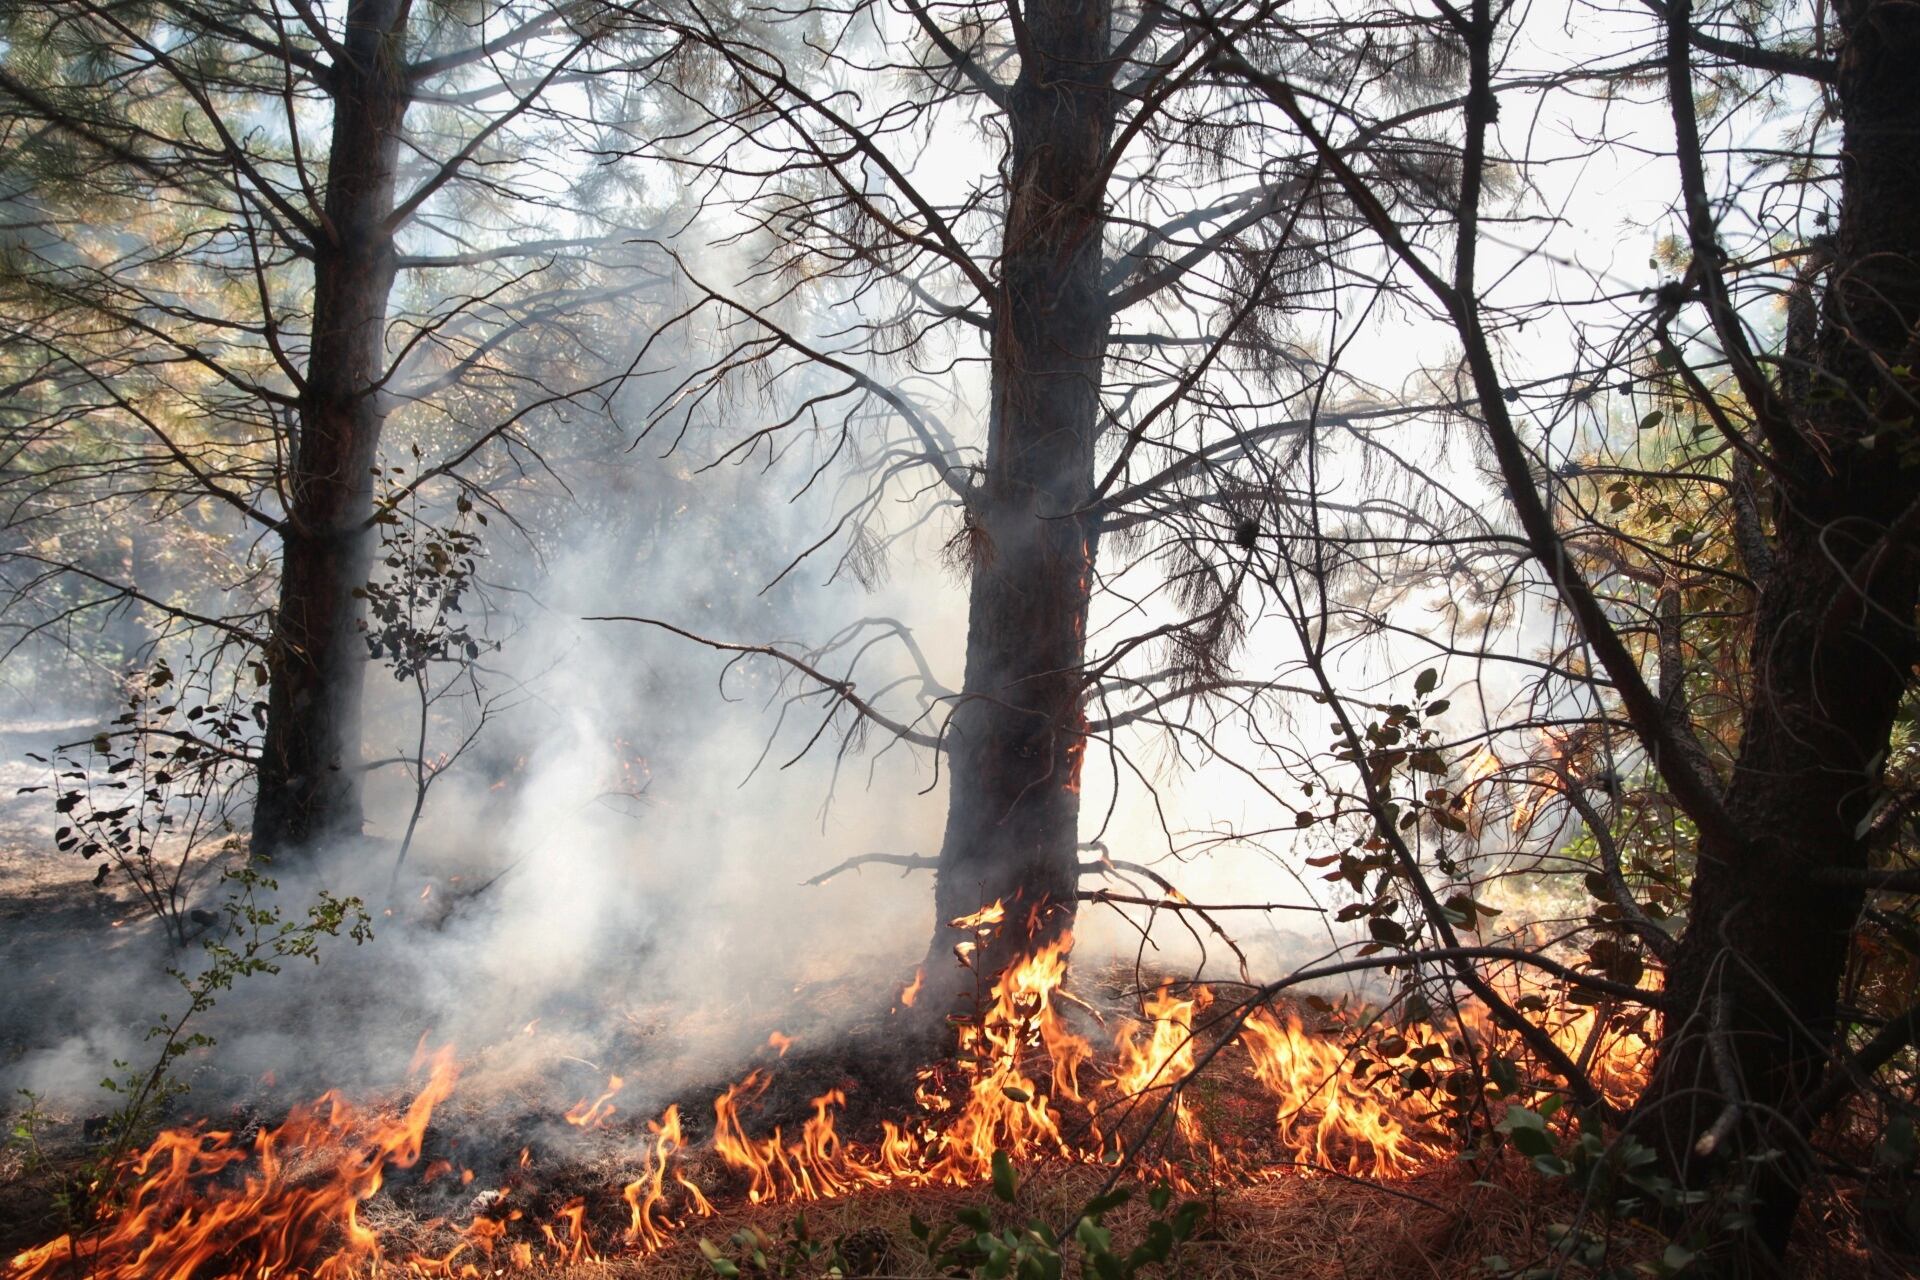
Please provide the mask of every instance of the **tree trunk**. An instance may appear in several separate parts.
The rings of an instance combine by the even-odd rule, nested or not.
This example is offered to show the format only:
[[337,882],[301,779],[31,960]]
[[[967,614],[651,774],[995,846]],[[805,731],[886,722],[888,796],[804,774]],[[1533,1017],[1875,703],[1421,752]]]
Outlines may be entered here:
[[[1674,1169],[1696,1186],[1762,1147],[1788,1148],[1783,1158],[1754,1172],[1756,1233],[1729,1256],[1735,1270],[1772,1268],[1791,1232],[1806,1166],[1780,1126],[1821,1077],[1835,1043],[1839,986],[1863,893],[1818,883],[1821,871],[1865,868],[1868,852],[1859,834],[1880,786],[1890,727],[1916,658],[1914,615],[1919,587],[1910,510],[1920,498],[1920,454],[1913,448],[1915,335],[1920,308],[1920,96],[1911,89],[1912,68],[1920,64],[1920,13],[1887,0],[1854,0],[1840,9],[1844,34],[1837,87],[1844,125],[1842,195],[1814,360],[1790,439],[1775,439],[1775,546],[1755,611],[1752,694],[1725,805],[1743,839],[1735,846],[1701,841],[1689,920],[1667,978],[1672,1003],[1641,1112]],[[1713,1143],[1699,1143],[1736,1101],[1739,1120]]]
[[[1110,0],[1043,0],[1027,8],[1021,73],[1009,93],[1008,206],[1000,259],[991,354],[992,399],[985,467],[969,502],[971,590],[964,687],[948,729],[949,813],[937,870],[936,923],[926,971],[933,1010],[1069,927],[1075,906],[1080,770],[1085,751],[1083,658],[1097,528],[1089,512],[1109,315],[1101,284],[1106,160],[1115,112],[1110,77]],[[1008,920],[967,974],[955,963],[952,947],[972,935],[948,922],[998,901],[1005,905]]]
[[372,473],[385,414],[378,387],[385,367],[383,334],[396,254],[387,220],[394,210],[398,145],[410,90],[398,54],[406,4],[399,0],[353,0],[348,9],[344,56],[335,68],[333,128],[324,202],[325,222],[315,248],[312,337],[289,468],[280,597],[268,654],[269,696],[253,832],[253,851],[272,857],[361,832],[361,707],[367,651],[359,627],[363,604],[353,593],[366,584],[371,566]]

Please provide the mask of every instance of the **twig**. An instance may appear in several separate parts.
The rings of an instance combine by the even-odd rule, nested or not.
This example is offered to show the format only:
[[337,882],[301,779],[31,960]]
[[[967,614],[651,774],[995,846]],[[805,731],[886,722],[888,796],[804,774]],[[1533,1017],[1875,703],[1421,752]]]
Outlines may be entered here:
[[896,737],[936,751],[945,749],[937,737],[910,728],[885,715],[857,695],[852,680],[837,680],[774,645],[758,645],[734,643],[707,638],[662,620],[632,615],[594,615],[585,617],[583,621],[618,621],[638,623],[658,628],[718,651],[770,657],[787,664],[834,693],[861,715],[886,729]]
[[1872,869],[1824,867],[1811,870],[1811,877],[1817,884],[1844,887],[1857,887],[1879,892],[1920,893],[1920,868],[1876,870]]
[[918,854],[894,854],[879,852],[873,852],[853,856],[833,867],[801,882],[805,886],[817,886],[842,873],[865,865],[881,864],[904,867],[903,875],[919,870],[936,868],[939,861],[937,857]]
[[[1090,871],[1104,874],[1111,870],[1127,871],[1146,877],[1159,887],[1174,901],[1165,905],[1189,911],[1207,924],[1209,928],[1236,956],[1242,980],[1252,982],[1249,962],[1244,952],[1219,922],[1209,914],[1209,908],[1192,903],[1168,880],[1144,865],[1104,856],[1099,862],[1083,865],[1083,875]],[[1158,905],[1149,900],[1132,899],[1148,906]]]
[[1804,1100],[1795,1117],[1796,1127],[1804,1133],[1834,1107],[1840,1104],[1876,1071],[1909,1046],[1920,1040],[1920,1004],[1915,1004],[1891,1020],[1859,1050],[1839,1064],[1824,1083]]
[[1694,1144],[1694,1153],[1703,1158],[1711,1156],[1733,1131],[1744,1107],[1743,1094],[1728,1041],[1731,1021],[1731,1001],[1725,992],[1716,992],[1712,1000],[1710,1021],[1707,1032],[1709,1055],[1718,1082],[1727,1101],[1711,1126]]
[[1248,903],[1200,904],[1173,898],[1151,898],[1139,895],[1117,893],[1109,890],[1098,889],[1081,891],[1076,895],[1079,900],[1100,903],[1140,905],[1169,910],[1202,912],[1221,911],[1282,911],[1287,910],[1319,913],[1324,909],[1312,905],[1277,903]]

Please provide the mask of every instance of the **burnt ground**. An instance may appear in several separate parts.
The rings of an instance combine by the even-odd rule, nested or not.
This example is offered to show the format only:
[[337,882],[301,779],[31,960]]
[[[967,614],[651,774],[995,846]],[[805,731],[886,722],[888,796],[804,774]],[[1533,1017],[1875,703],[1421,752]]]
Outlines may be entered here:
[[[677,1032],[671,1007],[628,1015],[591,1060],[570,1053],[566,1039],[543,1032],[468,1060],[459,1089],[437,1112],[419,1164],[393,1173],[362,1216],[382,1234],[389,1256],[446,1255],[474,1217],[517,1218],[515,1237],[533,1244],[533,1275],[651,1277],[713,1274],[698,1248],[704,1237],[739,1258],[736,1234],[760,1232],[777,1253],[796,1225],[795,1207],[747,1204],[742,1181],[709,1153],[689,1151],[685,1171],[712,1195],[720,1216],[689,1222],[659,1254],[638,1257],[617,1247],[629,1217],[620,1188],[645,1172],[652,1139],[646,1123],[668,1099],[679,1101],[691,1145],[712,1133],[712,1098],[751,1067],[765,1071],[771,1083],[744,1112],[751,1130],[795,1133],[819,1093],[843,1090],[842,1133],[870,1142],[882,1121],[907,1115],[915,1070],[925,1059],[923,1035],[906,1035],[884,992],[852,979],[792,993],[795,1005],[866,1009],[835,1042],[797,1046],[783,1058],[772,1045],[704,1071],[673,1058]],[[1543,1182],[1510,1156],[1472,1164],[1447,1160],[1411,1178],[1382,1184],[1330,1173],[1289,1174],[1269,1142],[1263,1156],[1277,1177],[1202,1191],[1209,1207],[1202,1233],[1167,1274],[1198,1277],[1378,1280],[1484,1277],[1486,1256],[1544,1260],[1552,1228],[1580,1210],[1567,1189]],[[93,865],[54,850],[52,808],[41,770],[18,757],[65,726],[38,725],[22,749],[18,725],[0,727],[0,1072],[88,1023],[135,1042],[152,1020],[149,991],[116,976],[152,970],[165,948],[125,886],[94,886]],[[1105,1174],[1100,1170],[1048,1160],[1024,1169],[1018,1208],[998,1207],[982,1188],[874,1188],[805,1207],[807,1230],[816,1241],[839,1242],[856,1275],[936,1276],[908,1227],[911,1216],[939,1225],[967,1206],[986,1206],[1012,1226],[1036,1216],[1063,1225]],[[53,1107],[37,1126],[38,1157],[17,1141],[0,1148],[0,1259],[58,1233],[64,1225],[56,1193],[78,1169],[111,1098],[96,1092],[92,1101]],[[177,1102],[174,1119],[202,1118],[244,1134],[277,1122],[291,1105],[313,1095],[273,1081],[221,1077],[214,1062],[191,1064],[197,1092]],[[1259,1153],[1272,1128],[1272,1102],[1236,1069],[1198,1085],[1189,1096],[1209,1137]],[[660,1074],[698,1084],[618,1094],[610,1122],[585,1132],[560,1120],[565,1107],[603,1092],[612,1064],[674,1063]],[[1809,1205],[1835,1224],[1820,1255],[1802,1258],[1795,1273],[1810,1278],[1908,1275],[1848,1246],[1850,1205]],[[1091,973],[1083,965],[1074,984],[1094,1005],[1070,1015],[1097,1044],[1109,1038],[1094,1025],[1100,1008],[1121,1009],[1140,979],[1124,967]],[[586,1237],[606,1261],[570,1264],[534,1230],[574,1201],[584,1204]],[[1658,1242],[1642,1228],[1620,1227],[1618,1260],[1656,1256]],[[1144,1232],[1146,1209],[1137,1200],[1109,1220],[1122,1244]],[[83,1036],[73,1043],[72,1071],[98,1073],[100,1045]],[[25,1103],[0,1099],[10,1131]],[[388,1106],[404,1106],[407,1094],[386,1092]],[[803,1263],[789,1274],[819,1275]],[[76,992],[74,974],[92,978]]]
[[[589,1060],[568,1054],[565,1039],[541,1034],[467,1062],[461,1086],[436,1114],[419,1164],[393,1173],[364,1215],[389,1241],[390,1252],[446,1253],[475,1216],[519,1217],[520,1238],[541,1243],[533,1228],[576,1200],[585,1204],[587,1235],[613,1259],[593,1273],[638,1276],[709,1274],[696,1240],[752,1229],[779,1239],[794,1223],[795,1209],[746,1204],[742,1181],[710,1154],[690,1152],[686,1172],[712,1194],[725,1219],[694,1224],[654,1259],[619,1256],[615,1247],[629,1219],[620,1188],[644,1172],[652,1140],[645,1123],[661,1109],[657,1090],[590,1133],[562,1123],[564,1108],[603,1091],[611,1064],[656,1061],[672,1056],[662,1018],[634,1017]],[[154,1016],[147,994],[115,1002],[116,974],[152,971],[162,943],[125,887],[93,884],[93,865],[53,849],[51,804],[46,793],[15,794],[46,779],[39,770],[8,765],[0,808],[0,960],[8,977],[0,997],[0,1068],[47,1049],[71,1029],[106,1018],[134,1042]],[[1434,1232],[1469,1240],[1444,1202],[1457,1196],[1459,1179],[1447,1170],[1444,1197],[1323,1177],[1220,1192],[1208,1239],[1194,1247],[1207,1267],[1182,1274],[1412,1276],[1437,1274],[1423,1261],[1445,1253]],[[847,1094],[841,1131],[858,1140],[877,1137],[880,1121],[909,1115],[915,1069],[925,1061],[925,1032],[906,1036],[885,992],[853,979],[792,993],[796,1005],[868,1009],[832,1044],[798,1045],[783,1058],[771,1045],[742,1062],[676,1076],[697,1082],[676,1089],[690,1143],[698,1144],[713,1128],[712,1098],[753,1066],[765,1071],[771,1083],[743,1112],[751,1129],[796,1132],[816,1096],[835,1088]],[[83,1168],[89,1127],[97,1128],[112,1100],[96,1092],[92,1101],[51,1107],[36,1127],[39,1158],[14,1143],[0,1153],[0,1258],[51,1237],[66,1226],[56,1199],[63,1182]],[[933,1221],[988,1198],[979,1189],[873,1190],[807,1208],[813,1231],[826,1238],[853,1237],[888,1269],[871,1274],[932,1275],[906,1227],[909,1214]],[[313,1095],[257,1080],[207,1080],[212,1063],[189,1064],[196,1092],[176,1102],[174,1120],[202,1119],[244,1135],[277,1122],[289,1106]],[[1023,1211],[1065,1216],[1101,1174],[1055,1161],[1026,1171]],[[1208,1131],[1239,1141],[1253,1141],[1271,1125],[1271,1104],[1252,1090],[1205,1090]],[[1120,1008],[1135,976],[1119,969],[1083,976],[1097,1003]],[[85,1039],[74,1046],[73,1071],[99,1071],[97,1045]],[[1393,1233],[1359,1228],[1385,1207],[1402,1214]],[[1089,1010],[1070,1014],[1091,1039],[1105,1041]],[[97,976],[84,993],[73,990],[75,974]],[[1318,1237],[1330,1229],[1342,1237],[1331,1253]],[[1287,1262],[1312,1255],[1318,1272]],[[408,1095],[388,1092],[389,1106],[403,1106]],[[535,1265],[554,1261],[541,1244]],[[467,1182],[447,1170],[471,1170]]]
[[[1502,1249],[1540,1248],[1541,1193],[1523,1173],[1476,1181],[1465,1168],[1445,1168],[1403,1183],[1378,1185],[1328,1178],[1293,1178],[1200,1194],[1208,1209],[1196,1237],[1160,1275],[1223,1280],[1483,1280],[1483,1258]],[[929,1278],[949,1274],[931,1265],[911,1226],[915,1218],[941,1231],[961,1211],[986,1208],[998,1229],[1041,1220],[1060,1229],[1103,1184],[1097,1170],[1043,1165],[1023,1170],[1015,1205],[1002,1205],[980,1188],[880,1189],[799,1207],[728,1204],[716,1218],[692,1222],[654,1256],[612,1255],[600,1262],[573,1265],[537,1255],[532,1275],[567,1278],[597,1275],[649,1280],[714,1274],[701,1254],[704,1241],[743,1261],[748,1247],[739,1243],[744,1232],[777,1262],[803,1222],[809,1238],[838,1250],[852,1276]],[[393,1207],[368,1219],[390,1239],[440,1256],[458,1242],[452,1234]],[[1104,1219],[1122,1252],[1143,1240],[1151,1210],[1141,1195]],[[825,1274],[825,1262],[783,1273],[812,1278]]]

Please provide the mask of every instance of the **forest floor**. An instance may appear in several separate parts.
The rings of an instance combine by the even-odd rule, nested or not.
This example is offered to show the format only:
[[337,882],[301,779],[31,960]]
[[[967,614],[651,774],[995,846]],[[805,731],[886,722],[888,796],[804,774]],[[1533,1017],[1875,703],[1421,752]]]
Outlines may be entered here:
[[[1552,1247],[1563,1225],[1578,1220],[1597,1228],[1578,1195],[1539,1178],[1509,1155],[1477,1167],[1454,1163],[1390,1182],[1325,1175],[1286,1175],[1259,1184],[1228,1188],[1203,1197],[1208,1207],[1195,1236],[1166,1264],[1144,1274],[1187,1280],[1492,1280],[1500,1276],[1585,1280],[1604,1274],[1655,1277],[1670,1274],[1659,1265],[1667,1241],[1651,1226],[1624,1220],[1612,1224],[1605,1263],[1599,1268],[1565,1264]],[[911,1228],[915,1219],[938,1228],[969,1207],[990,1207],[996,1231],[1040,1218],[1059,1229],[1098,1186],[1097,1170],[1042,1168],[1024,1170],[1016,1205],[1002,1207],[984,1188],[871,1190],[804,1206],[805,1229],[811,1240],[837,1243],[851,1268],[844,1274],[886,1280],[932,1280],[957,1274],[931,1264]],[[665,1280],[716,1275],[702,1250],[709,1244],[747,1275],[813,1279],[829,1274],[823,1264],[790,1261],[797,1208],[732,1204],[712,1218],[691,1223],[656,1254],[624,1255],[569,1265],[537,1261],[531,1269],[506,1273],[557,1280]],[[1791,1257],[1787,1274],[1798,1280],[1911,1280],[1915,1273],[1899,1260],[1854,1247],[1842,1222],[1833,1234]],[[1143,1238],[1149,1209],[1139,1197],[1104,1218],[1121,1255]],[[394,1241],[433,1239],[420,1220],[375,1208],[366,1219]],[[764,1270],[754,1270],[748,1252],[757,1243],[769,1260]],[[1065,1267],[1067,1277],[1094,1277],[1074,1259]]]
[[[1478,1280],[1493,1275],[1488,1259],[1506,1259],[1518,1269],[1550,1263],[1556,1231],[1585,1211],[1568,1187],[1543,1180],[1510,1153],[1475,1165],[1443,1158],[1413,1176],[1386,1181],[1273,1167],[1268,1180],[1207,1192],[1199,1231],[1160,1274],[1209,1280]],[[76,971],[112,976],[116,950],[136,945],[139,902],[128,889],[94,885],[94,865],[54,849],[52,807],[46,770],[8,749],[24,737],[37,750],[68,725],[0,726],[0,1073],[81,1020],[82,996],[71,989]],[[717,1216],[691,1221],[653,1255],[622,1252],[617,1245],[626,1210],[618,1195],[650,1139],[636,1121],[582,1144],[545,1153],[525,1192],[529,1223],[545,1220],[570,1197],[583,1194],[594,1206],[589,1240],[607,1245],[605,1260],[558,1262],[554,1248],[537,1248],[530,1266],[511,1273],[554,1278],[713,1276],[702,1242],[741,1262],[756,1245],[771,1259],[762,1275],[808,1277],[824,1274],[821,1262],[788,1260],[800,1213],[793,1205],[750,1205],[739,1194],[720,1198]],[[879,1188],[812,1203],[804,1209],[805,1231],[816,1242],[837,1242],[855,1274],[880,1277],[939,1277],[911,1230],[914,1218],[940,1229],[966,1208],[989,1208],[997,1225],[1018,1227],[1035,1218],[1063,1227],[1098,1186],[1103,1170],[1054,1162],[1023,1168],[1016,1205],[1000,1205],[986,1188]],[[18,1141],[0,1147],[0,1261],[58,1232],[54,1193],[61,1173],[79,1167],[88,1114],[71,1108],[53,1117],[44,1134],[53,1159],[36,1159]],[[360,1220],[380,1233],[386,1257],[444,1256],[459,1244],[458,1227],[472,1216],[468,1195],[427,1188],[417,1171],[397,1176],[361,1209]],[[1818,1255],[1797,1259],[1792,1274],[1814,1280],[1903,1275],[1844,1243],[1855,1234],[1848,1205],[1809,1204],[1830,1226]],[[497,1088],[475,1111],[450,1105],[446,1124],[470,1135],[486,1127],[488,1112],[503,1118],[492,1144],[522,1151],[517,1117],[535,1110],[531,1097],[516,1109]],[[1654,1275],[1664,1241],[1646,1226],[1615,1224],[1608,1264]],[[1149,1212],[1142,1195],[1107,1218],[1119,1252],[1141,1240]],[[1233,1098],[1231,1084],[1219,1106],[1233,1125],[1271,1125],[1271,1104],[1260,1097]],[[71,1056],[75,1073],[101,1071],[78,1040]],[[10,1096],[0,1106],[11,1130],[27,1104]],[[509,1261],[488,1261],[482,1275]]]
[[[1281,1174],[1269,1182],[1215,1191],[1199,1231],[1164,1276],[1318,1280],[1482,1280],[1489,1254],[1534,1261],[1545,1257],[1550,1223],[1577,1215],[1579,1205],[1518,1167],[1481,1178],[1464,1165],[1448,1164],[1406,1179],[1383,1183],[1326,1174]],[[75,947],[95,949],[93,961],[107,971],[132,903],[92,885],[86,864],[52,853],[44,823],[24,814],[13,818],[0,857],[0,966],[8,972],[0,1002],[0,1065],[24,1048],[28,1019],[44,1047],[48,1019],[59,1022]],[[780,1268],[800,1212],[792,1205],[750,1205],[737,1195],[720,1198],[717,1216],[688,1223],[657,1253],[639,1256],[616,1247],[626,1211],[617,1196],[649,1138],[639,1131],[601,1133],[569,1154],[553,1152],[524,1191],[532,1221],[584,1190],[594,1202],[591,1240],[608,1244],[606,1260],[564,1265],[540,1249],[524,1275],[555,1278],[712,1276],[701,1241],[745,1261],[739,1233],[762,1233],[775,1264],[765,1275],[811,1277],[825,1274],[818,1263]],[[814,1240],[840,1242],[861,1276],[939,1277],[910,1230],[913,1217],[940,1227],[969,1206],[989,1206],[1002,1224],[1020,1226],[1035,1216],[1062,1226],[1098,1185],[1102,1170],[1053,1163],[1024,1169],[1017,1207],[1000,1206],[985,1187],[868,1190],[804,1206],[806,1228]],[[71,1108],[56,1112],[40,1136],[54,1154],[53,1166],[34,1161],[18,1143],[0,1149],[0,1260],[58,1233],[60,1218],[53,1200],[59,1172],[78,1168],[87,1114]],[[380,1233],[386,1257],[443,1256],[458,1244],[466,1204],[423,1193],[415,1177],[400,1175],[362,1208],[360,1220]],[[1118,1248],[1130,1248],[1142,1238],[1147,1207],[1138,1197],[1107,1217]],[[497,1090],[482,1108],[502,1116],[499,1138],[516,1146],[525,1137],[507,1117],[526,1109]],[[471,1133],[477,1122],[458,1096],[448,1108],[447,1124]],[[18,1098],[0,1101],[10,1126],[21,1110]],[[1250,1096],[1249,1107],[1271,1117],[1270,1104]],[[1652,1257],[1658,1250],[1648,1237],[1635,1252]],[[0,802],[0,816],[22,807]]]
[[[1486,1258],[1507,1249],[1518,1261],[1542,1255],[1547,1217],[1525,1187],[1475,1186],[1467,1170],[1448,1168],[1391,1184],[1323,1177],[1291,1177],[1207,1196],[1209,1208],[1197,1234],[1158,1275],[1211,1280],[1487,1280]],[[806,1229],[815,1240],[840,1242],[854,1276],[930,1278],[949,1275],[930,1264],[910,1228],[914,1217],[938,1227],[969,1206],[993,1205],[997,1227],[1022,1225],[1036,1217],[1061,1227],[1097,1185],[1097,1172],[1082,1170],[1028,1170],[1014,1207],[998,1206],[983,1188],[872,1191],[805,1206]],[[721,1217],[694,1223],[657,1254],[573,1267],[546,1267],[531,1274],[571,1279],[594,1274],[637,1279],[713,1275],[700,1244],[708,1240],[730,1260],[746,1260],[738,1233],[756,1231],[772,1242],[770,1275],[819,1276],[822,1268],[778,1269],[797,1216],[794,1206],[731,1207]],[[1142,1239],[1148,1207],[1137,1200],[1105,1217],[1122,1254]],[[1578,1207],[1570,1203],[1553,1207],[1569,1214]]]

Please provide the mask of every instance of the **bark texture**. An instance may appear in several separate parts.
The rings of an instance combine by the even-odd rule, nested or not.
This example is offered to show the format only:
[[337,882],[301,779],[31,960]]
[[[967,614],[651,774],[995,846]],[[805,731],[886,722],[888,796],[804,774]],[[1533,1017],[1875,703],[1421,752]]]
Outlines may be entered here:
[[969,936],[947,922],[1000,900],[1008,922],[973,967],[983,984],[1007,962],[1069,929],[1075,904],[1080,773],[1085,750],[1083,657],[1097,531],[1090,505],[1109,314],[1101,284],[1106,164],[1114,121],[1109,0],[1042,0],[1026,8],[1020,75],[1008,93],[1008,205],[998,272],[991,354],[992,402],[985,466],[969,501],[971,588],[964,686],[948,730],[951,801],[937,872],[936,925],[926,968],[931,992],[949,998],[975,986],[954,961],[952,947]]
[[367,653],[358,625],[363,606],[354,591],[367,583],[371,562],[372,473],[385,414],[379,387],[385,367],[383,331],[397,264],[391,228],[401,127],[409,102],[408,79],[400,58],[406,7],[402,0],[353,0],[348,9],[343,56],[333,71],[334,116],[321,233],[315,246],[312,336],[288,476],[281,587],[268,656],[269,698],[253,832],[254,852],[275,857],[330,840],[359,835],[362,823],[361,709]]
[[[1920,105],[1911,77],[1920,60],[1920,10],[1888,0],[1852,0],[1839,10],[1845,37],[1836,88],[1844,124],[1842,195],[1810,370],[1781,379],[1794,419],[1765,433],[1775,467],[1774,540],[1755,609],[1751,700],[1725,802],[1739,839],[1701,841],[1690,918],[1667,979],[1672,1003],[1642,1112],[1673,1167],[1697,1185],[1761,1147],[1783,1145],[1783,1124],[1825,1072],[1837,1031],[1837,996],[1863,892],[1821,883],[1824,874],[1868,865],[1861,829],[1878,792],[1891,724],[1916,660],[1916,502],[1920,500],[1920,437],[1915,436],[1915,335],[1920,317]],[[1740,1252],[1738,1270],[1767,1270],[1785,1247],[1799,1202],[1805,1164],[1793,1151],[1755,1174],[1758,1249]],[[1702,1145],[1718,1121],[1722,1135]]]

